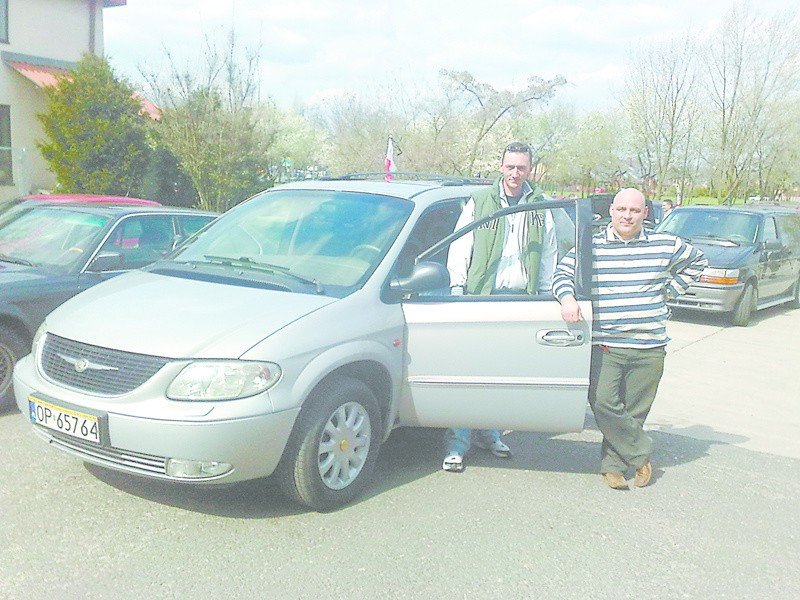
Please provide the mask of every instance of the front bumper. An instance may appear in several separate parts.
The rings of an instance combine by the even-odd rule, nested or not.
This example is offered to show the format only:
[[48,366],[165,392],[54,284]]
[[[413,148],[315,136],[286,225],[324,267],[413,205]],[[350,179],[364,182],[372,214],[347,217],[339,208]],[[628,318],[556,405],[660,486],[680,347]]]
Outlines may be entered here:
[[[114,400],[92,398],[85,406],[92,411],[103,410],[107,415],[109,444],[97,445],[33,424],[35,432],[51,445],[90,463],[128,473],[184,483],[212,484],[237,482],[271,475],[278,464],[300,408],[278,412],[227,418],[209,404],[182,403],[190,409],[204,408],[182,419],[174,417],[175,402],[162,398],[170,406],[161,413],[151,407],[150,414],[171,415],[169,419],[124,414],[114,411]],[[14,389],[17,405],[23,414],[29,414],[28,395],[34,394],[43,395],[50,400],[81,408],[81,394],[59,388],[41,377],[35,366],[33,358],[30,354],[18,363],[14,372]],[[219,462],[232,464],[232,470],[214,477],[190,478],[168,476],[166,466],[169,459]],[[117,408],[127,406],[122,402]]]
[[713,312],[729,312],[734,310],[744,288],[744,284],[724,286],[705,284],[692,284],[684,295],[667,302],[668,306],[675,308],[685,308],[702,311]]

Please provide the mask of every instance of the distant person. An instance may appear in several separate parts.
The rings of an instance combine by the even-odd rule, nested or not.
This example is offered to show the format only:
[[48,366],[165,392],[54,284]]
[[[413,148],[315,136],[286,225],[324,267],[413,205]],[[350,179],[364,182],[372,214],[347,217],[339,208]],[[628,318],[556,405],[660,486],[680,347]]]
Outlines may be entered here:
[[674,205],[672,201],[668,199],[662,201],[661,205],[662,211],[662,216],[661,220],[664,220],[670,213],[674,209]]
[[[447,264],[451,277],[451,289],[453,294],[484,295],[515,294],[535,294],[541,291],[549,291],[557,260],[557,243],[554,220],[550,210],[540,212],[530,211],[516,213],[488,223],[463,236],[451,244]],[[516,142],[507,146],[502,153],[500,166],[501,176],[493,184],[477,192],[468,200],[456,225],[457,229],[503,208],[543,200],[541,189],[532,187],[528,180],[532,170],[532,152],[526,144]],[[464,457],[471,445],[473,433],[469,428],[449,429],[446,438],[446,452],[442,468],[447,471],[460,472],[464,470]],[[498,457],[509,458],[512,450],[502,441],[499,430],[481,430],[475,432],[475,443]]]
[[[615,489],[627,489],[626,473],[630,468],[635,471],[633,486],[642,487],[649,483],[652,473],[651,456],[653,443],[642,427],[653,403],[663,371],[667,343],[666,324],[668,313],[665,301],[683,294],[692,282],[698,279],[708,262],[701,252],[676,236],[644,230],[643,223],[648,214],[645,198],[638,190],[627,188],[617,193],[611,207],[611,222],[606,229],[592,237],[592,294],[593,324],[589,400],[602,436],[600,472],[609,486]],[[561,304],[562,318],[568,323],[580,322],[583,317],[576,298],[575,279],[576,258],[574,248],[560,262],[554,276],[553,292]]]

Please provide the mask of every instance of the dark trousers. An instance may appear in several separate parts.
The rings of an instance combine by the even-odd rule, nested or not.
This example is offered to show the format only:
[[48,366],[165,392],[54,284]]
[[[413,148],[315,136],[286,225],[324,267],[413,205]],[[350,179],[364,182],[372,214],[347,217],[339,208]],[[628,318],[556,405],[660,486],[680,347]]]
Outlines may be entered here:
[[603,435],[601,450],[601,473],[615,472],[624,473],[629,467],[638,468],[649,462],[653,443],[651,439],[644,431],[643,426],[654,400],[664,367],[665,347],[644,349],[604,347],[595,345],[592,349],[592,358],[590,374],[589,400],[598,426]]

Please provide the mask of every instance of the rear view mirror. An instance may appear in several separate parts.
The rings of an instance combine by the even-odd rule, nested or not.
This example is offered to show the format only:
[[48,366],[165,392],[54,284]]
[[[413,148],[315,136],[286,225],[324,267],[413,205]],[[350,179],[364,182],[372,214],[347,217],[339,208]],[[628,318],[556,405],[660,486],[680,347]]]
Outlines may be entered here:
[[446,267],[440,263],[423,261],[415,265],[410,276],[401,278],[393,278],[390,282],[389,286],[390,290],[403,294],[410,293],[416,293],[443,288],[449,288],[450,280],[449,273]]
[[98,254],[90,264],[87,270],[91,272],[102,272],[123,270],[125,268],[124,264],[124,260],[121,253],[105,251]]

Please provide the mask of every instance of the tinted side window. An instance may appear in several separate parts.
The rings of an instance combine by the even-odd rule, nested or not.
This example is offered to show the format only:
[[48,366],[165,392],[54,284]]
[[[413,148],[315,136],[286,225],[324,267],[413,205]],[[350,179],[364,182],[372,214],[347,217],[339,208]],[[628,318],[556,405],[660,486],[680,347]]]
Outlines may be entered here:
[[177,217],[183,232],[184,237],[188,237],[192,235],[212,220],[212,218],[203,216],[195,216],[181,215]]
[[[0,105],[0,184],[5,185],[12,185],[14,182],[12,152],[11,125],[11,108],[7,105]],[[0,7],[1,12],[3,7]]]
[[[420,216],[399,257],[395,268],[398,275],[403,276],[410,275],[414,265],[416,257],[422,252],[453,232],[457,221],[466,202],[466,198],[440,203],[429,208]],[[445,249],[426,260],[446,265],[448,249]]]
[[8,0],[0,0],[0,42],[5,43],[9,43],[9,39],[8,12]]
[[793,247],[796,251],[800,252],[800,215],[783,215],[778,217],[778,229],[782,240],[789,246]]
[[767,217],[765,220],[763,225],[764,229],[763,242],[769,243],[778,241],[777,231],[774,217]]
[[119,223],[101,248],[101,252],[106,251],[120,253],[123,259],[124,268],[133,269],[145,266],[161,258],[171,250],[175,236],[171,215],[144,215],[126,218]]

